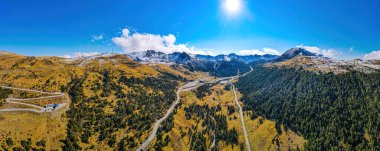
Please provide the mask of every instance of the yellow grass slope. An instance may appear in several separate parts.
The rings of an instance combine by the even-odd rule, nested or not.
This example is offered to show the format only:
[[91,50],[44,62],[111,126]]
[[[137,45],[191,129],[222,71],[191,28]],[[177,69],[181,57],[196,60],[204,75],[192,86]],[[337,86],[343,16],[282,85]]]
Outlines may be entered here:
[[[69,108],[61,108],[60,110],[53,113],[41,113],[43,114],[24,112],[14,112],[0,113],[0,145],[3,146],[3,150],[12,148],[17,147],[21,147],[21,141],[26,141],[29,137],[31,140],[31,147],[36,148],[44,148],[47,150],[60,150],[62,145],[60,141],[66,137],[67,118],[64,117],[64,112]],[[37,142],[44,140],[46,143],[45,147],[37,146]],[[8,145],[6,140],[10,139],[14,142],[13,145]]]
[[[50,92],[59,92],[73,79],[87,76],[86,80],[83,84],[83,90],[86,97],[98,95],[101,91],[97,94],[91,90],[96,82],[101,82],[102,78],[101,72],[105,70],[110,71],[113,77],[118,77],[122,76],[140,78],[161,76],[162,71],[187,78],[192,78],[192,75],[185,75],[179,71],[166,66],[156,67],[138,63],[123,55],[115,55],[108,57],[99,56],[95,58],[67,59],[56,57],[28,57],[0,51],[0,85],[31,89]],[[36,142],[43,140],[47,141],[45,149],[50,150],[61,149],[62,144],[59,140],[64,140],[66,136],[67,114],[63,111],[52,114],[45,113],[41,114],[25,112],[5,113],[0,113],[0,145],[5,145],[6,148],[13,147],[20,147],[21,141],[30,138],[32,142],[32,147],[37,149]],[[95,149],[102,150],[114,150],[103,143],[96,143],[97,134],[90,139],[90,145],[82,144],[84,148],[89,148],[92,144],[96,144]],[[5,141],[10,138],[15,142],[13,146],[8,146]],[[112,114],[113,110],[110,108],[104,107],[105,112]],[[113,94],[106,99],[111,102],[115,99]],[[124,130],[118,132],[120,136],[126,135]],[[128,88],[123,87],[123,92],[128,93]],[[3,107],[15,107],[7,105]],[[148,136],[145,133],[143,137]],[[142,137],[140,142],[144,140]]]

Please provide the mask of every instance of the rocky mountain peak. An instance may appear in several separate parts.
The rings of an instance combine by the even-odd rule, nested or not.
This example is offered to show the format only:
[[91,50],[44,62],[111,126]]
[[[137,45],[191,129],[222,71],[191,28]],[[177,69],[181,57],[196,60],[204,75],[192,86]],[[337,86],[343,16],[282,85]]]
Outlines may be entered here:
[[313,53],[310,52],[303,48],[293,48],[286,51],[286,52],[282,54],[282,57],[288,58],[292,58],[298,56],[317,56],[317,54]]

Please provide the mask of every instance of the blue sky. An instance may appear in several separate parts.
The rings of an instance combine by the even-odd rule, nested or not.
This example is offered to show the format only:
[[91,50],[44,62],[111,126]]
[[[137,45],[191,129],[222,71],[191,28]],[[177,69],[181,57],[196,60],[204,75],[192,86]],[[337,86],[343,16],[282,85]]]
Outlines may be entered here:
[[[128,46],[123,46],[112,41],[116,37],[122,38],[122,29],[128,28],[130,34],[123,38],[133,38],[133,34],[147,35],[152,34],[163,37],[172,34],[175,38],[175,46],[183,44],[193,50],[210,51],[214,54],[235,52],[239,54],[242,50],[263,51],[265,47],[282,52],[290,48],[302,45],[307,47],[318,48],[320,52],[332,50],[336,58],[343,59],[359,58],[373,51],[380,50],[380,1],[376,0],[359,1],[355,0],[269,0],[241,0],[241,8],[239,12],[233,15],[227,13],[223,6],[223,0],[115,0],[111,1],[89,0],[76,1],[72,0],[41,0],[37,1],[21,0],[4,0],[0,6],[0,50],[5,50],[27,55],[60,55],[71,54],[75,52],[103,52],[113,50],[119,52],[129,51]],[[98,40],[93,39],[98,35]]]

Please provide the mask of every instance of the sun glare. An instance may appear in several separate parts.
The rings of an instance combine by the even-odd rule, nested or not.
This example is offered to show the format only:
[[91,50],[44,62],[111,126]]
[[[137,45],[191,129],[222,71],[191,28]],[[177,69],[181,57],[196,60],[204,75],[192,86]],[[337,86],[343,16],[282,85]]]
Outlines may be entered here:
[[228,14],[234,14],[238,13],[241,9],[242,5],[241,7],[242,3],[241,5],[241,0],[224,0],[223,2],[223,6],[225,10]]

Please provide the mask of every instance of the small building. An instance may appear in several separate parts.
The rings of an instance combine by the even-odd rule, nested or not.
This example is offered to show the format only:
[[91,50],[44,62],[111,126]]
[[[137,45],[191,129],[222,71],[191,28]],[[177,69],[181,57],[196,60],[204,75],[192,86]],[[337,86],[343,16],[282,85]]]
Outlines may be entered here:
[[59,105],[57,104],[49,104],[45,106],[45,108],[50,109],[54,109]]

